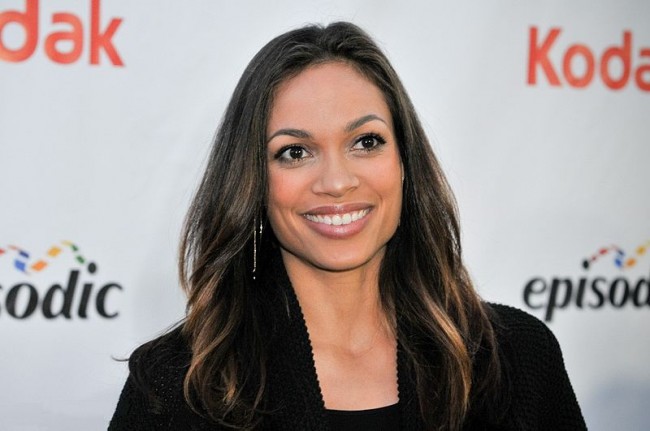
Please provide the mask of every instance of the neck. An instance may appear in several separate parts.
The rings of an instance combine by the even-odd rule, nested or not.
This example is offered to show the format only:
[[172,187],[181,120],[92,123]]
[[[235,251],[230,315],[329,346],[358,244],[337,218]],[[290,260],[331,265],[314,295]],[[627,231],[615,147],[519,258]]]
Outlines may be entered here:
[[362,267],[346,271],[328,271],[308,265],[289,253],[283,250],[282,255],[285,266],[303,313],[312,344],[316,347],[320,345],[337,346],[353,353],[357,352],[360,354],[373,344],[379,333],[381,337],[393,336],[381,304],[378,281],[381,258],[374,259]]

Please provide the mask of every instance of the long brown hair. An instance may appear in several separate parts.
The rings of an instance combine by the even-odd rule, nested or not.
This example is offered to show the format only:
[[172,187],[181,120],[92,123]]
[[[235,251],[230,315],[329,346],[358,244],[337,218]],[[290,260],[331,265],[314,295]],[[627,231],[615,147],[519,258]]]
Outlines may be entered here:
[[[182,330],[192,346],[192,359],[185,381],[185,397],[192,407],[220,423],[243,429],[253,428],[260,415],[266,380],[266,341],[255,303],[257,282],[252,278],[255,226],[264,221],[267,178],[265,135],[274,92],[278,85],[311,65],[331,61],[343,61],[354,66],[382,91],[391,112],[405,176],[400,227],[388,244],[379,277],[380,293],[384,310],[396,327],[398,338],[414,373],[422,418],[428,429],[460,429],[470,407],[498,384],[499,364],[494,331],[486,307],[475,292],[462,262],[458,216],[453,196],[406,92],[386,57],[367,34],[353,24],[340,22],[323,27],[312,25],[282,34],[263,47],[246,68],[234,92],[214,140],[206,171],[188,213],[181,242],[179,264],[181,283],[188,295],[187,316]],[[486,365],[477,371],[474,358],[479,350],[487,353]]]

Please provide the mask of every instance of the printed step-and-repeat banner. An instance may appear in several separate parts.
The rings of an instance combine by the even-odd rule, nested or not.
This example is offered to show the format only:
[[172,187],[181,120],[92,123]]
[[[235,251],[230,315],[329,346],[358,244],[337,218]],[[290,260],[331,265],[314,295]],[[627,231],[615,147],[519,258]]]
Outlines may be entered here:
[[235,83],[252,55],[273,36],[306,23],[351,20],[366,29],[385,50],[406,85],[456,193],[460,206],[465,257],[478,289],[486,300],[514,305],[544,320],[560,340],[566,365],[591,430],[643,430],[650,421],[646,400],[650,399],[650,208],[647,189],[650,182],[650,3],[639,1],[514,2],[493,0],[478,2],[254,1],[0,0],[0,337],[3,347],[0,356],[0,428],[10,430],[90,430],[106,428],[128,371],[124,360],[137,345],[159,334],[184,316],[184,298],[178,287],[175,260],[181,222],[207,155],[210,142]]

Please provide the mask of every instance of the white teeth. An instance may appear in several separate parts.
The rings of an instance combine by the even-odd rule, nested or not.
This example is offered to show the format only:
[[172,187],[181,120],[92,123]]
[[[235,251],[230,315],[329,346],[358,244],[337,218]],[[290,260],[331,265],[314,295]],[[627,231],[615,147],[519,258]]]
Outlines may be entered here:
[[348,213],[340,214],[335,214],[331,216],[327,215],[323,216],[319,215],[305,214],[306,218],[311,221],[328,225],[336,225],[334,226],[346,225],[359,220],[364,217],[369,213],[370,209],[363,209],[365,210],[356,211]]

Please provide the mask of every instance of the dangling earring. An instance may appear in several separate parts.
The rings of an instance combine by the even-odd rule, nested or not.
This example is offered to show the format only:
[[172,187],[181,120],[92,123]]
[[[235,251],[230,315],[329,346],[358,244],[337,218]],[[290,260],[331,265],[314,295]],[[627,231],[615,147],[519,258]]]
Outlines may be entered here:
[[[252,272],[253,276],[253,280],[256,280],[257,260],[257,236],[258,238],[257,229],[257,216],[254,221],[253,240],[254,240],[253,259],[253,270]],[[263,231],[263,222],[260,216],[259,233],[259,239],[261,244],[262,233]]]

